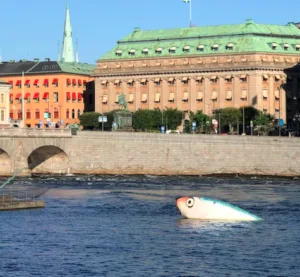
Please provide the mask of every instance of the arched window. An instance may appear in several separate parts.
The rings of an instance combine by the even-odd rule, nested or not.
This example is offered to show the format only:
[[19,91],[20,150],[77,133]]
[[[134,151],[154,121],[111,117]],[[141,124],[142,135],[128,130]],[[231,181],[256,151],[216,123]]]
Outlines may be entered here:
[[14,115],[13,111],[11,109],[10,111],[10,116],[9,114],[10,119],[13,119]]
[[35,113],[35,117],[36,119],[40,119],[40,110],[38,109],[36,109]]
[[26,117],[27,119],[31,119],[31,113],[30,109],[27,109],[26,113]]
[[22,110],[19,109],[18,112],[18,120],[22,120]]
[[55,108],[54,111],[54,118],[57,119],[59,118],[59,113],[57,108]]
[[4,121],[4,110],[1,110],[1,121]]
[[70,117],[70,112],[68,108],[66,111],[66,118],[69,119]]
[[75,117],[75,109],[72,109],[72,119],[76,118]]
[[80,109],[78,109],[78,117],[77,115],[78,119],[81,113]]

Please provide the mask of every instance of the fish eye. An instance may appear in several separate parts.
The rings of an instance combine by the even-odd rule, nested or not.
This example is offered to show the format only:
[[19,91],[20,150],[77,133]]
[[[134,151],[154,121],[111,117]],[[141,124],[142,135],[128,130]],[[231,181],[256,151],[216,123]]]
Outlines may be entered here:
[[194,204],[194,199],[193,198],[189,198],[187,201],[187,206],[190,208],[192,208]]

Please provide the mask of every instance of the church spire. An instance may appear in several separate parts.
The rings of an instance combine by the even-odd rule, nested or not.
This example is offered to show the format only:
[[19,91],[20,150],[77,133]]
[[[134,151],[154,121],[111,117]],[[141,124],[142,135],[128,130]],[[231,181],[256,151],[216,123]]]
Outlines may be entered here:
[[63,40],[62,57],[62,62],[75,62],[73,45],[72,34],[72,28],[71,23],[69,9],[68,4],[67,2],[66,8],[66,12],[64,30]]

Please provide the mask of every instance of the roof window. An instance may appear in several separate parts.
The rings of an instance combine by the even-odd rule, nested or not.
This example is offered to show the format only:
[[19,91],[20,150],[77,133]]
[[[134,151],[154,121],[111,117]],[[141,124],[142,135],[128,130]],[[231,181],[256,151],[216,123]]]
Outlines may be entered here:
[[289,46],[288,42],[287,44],[286,42],[284,45],[284,50],[288,50]]
[[183,52],[190,52],[190,46],[187,45],[183,47]]
[[142,54],[147,55],[148,55],[149,51],[149,49],[148,48],[144,48],[142,51]]
[[204,50],[204,45],[201,44],[197,46],[197,51],[203,52]]
[[297,44],[295,45],[296,51],[300,51],[300,44]]
[[122,56],[122,50],[118,50],[115,52],[116,56]]
[[226,46],[227,51],[228,50],[232,50],[234,45],[232,44],[234,43],[228,43]]
[[155,50],[155,53],[160,54],[162,54],[162,49],[163,48],[159,47]]
[[217,44],[213,44],[211,48],[213,50],[217,51],[219,49],[219,45]]
[[129,50],[128,54],[133,56],[134,54],[135,56],[135,51],[136,53],[135,49],[130,49],[132,50]]
[[176,53],[176,47],[172,46],[174,47],[172,47],[169,49],[169,53]]
[[272,43],[272,50],[276,50],[277,48],[277,43]]

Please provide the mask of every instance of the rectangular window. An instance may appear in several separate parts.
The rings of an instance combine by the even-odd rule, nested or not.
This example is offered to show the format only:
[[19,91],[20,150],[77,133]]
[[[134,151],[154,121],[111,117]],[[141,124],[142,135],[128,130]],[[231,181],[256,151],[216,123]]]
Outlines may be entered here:
[[58,92],[54,92],[54,102],[57,103],[58,101]]
[[1,94],[1,102],[3,105],[4,101],[4,94]]
[[4,110],[1,110],[1,121],[4,121]]

